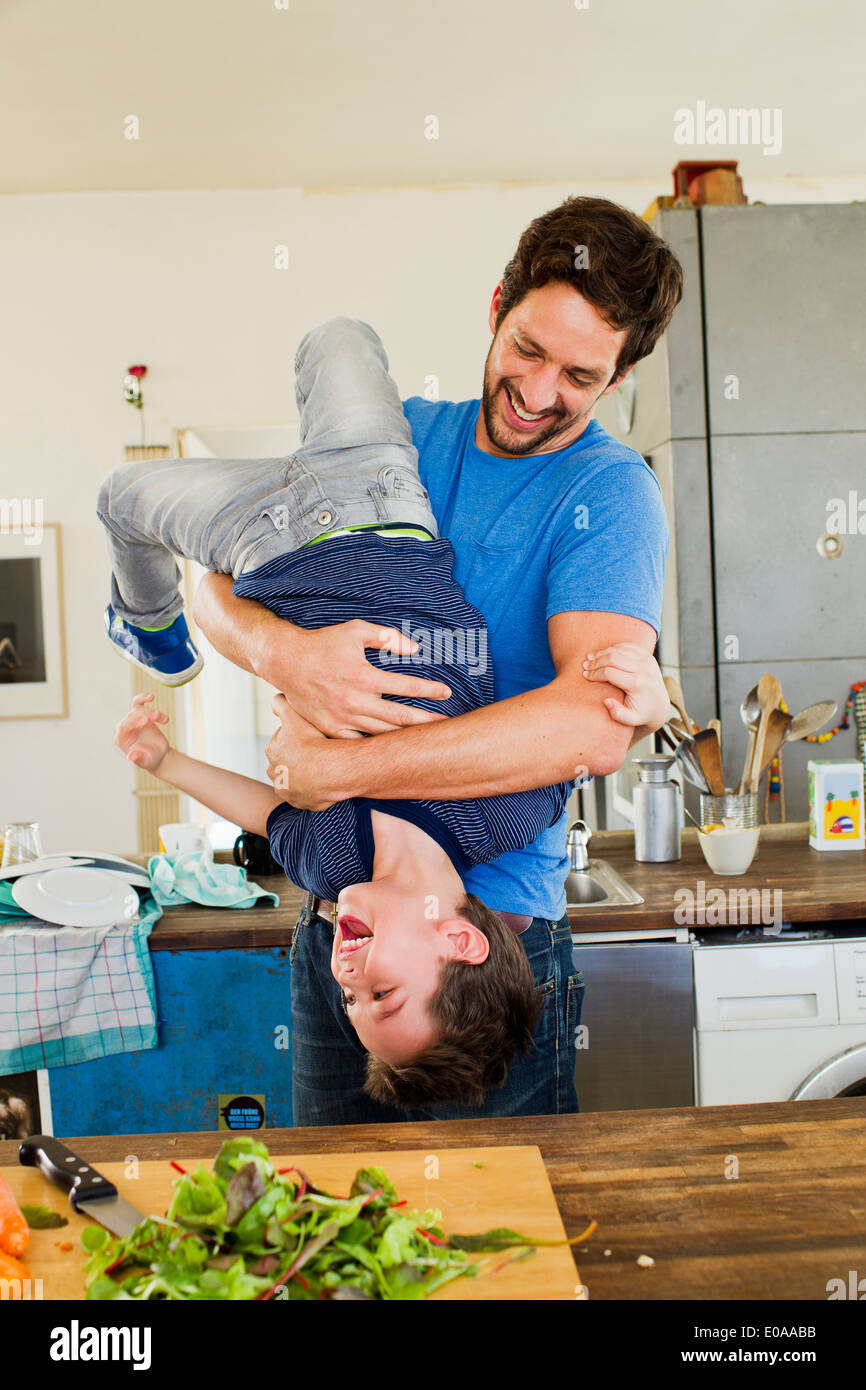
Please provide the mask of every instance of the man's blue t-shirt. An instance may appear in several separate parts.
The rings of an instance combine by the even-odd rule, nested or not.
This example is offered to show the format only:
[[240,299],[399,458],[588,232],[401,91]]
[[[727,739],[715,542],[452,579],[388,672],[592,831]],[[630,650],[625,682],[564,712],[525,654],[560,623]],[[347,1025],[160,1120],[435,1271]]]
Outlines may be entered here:
[[[640,454],[615,439],[593,419],[574,444],[555,452],[517,457],[501,457],[485,453],[473,441],[481,400],[432,402],[414,396],[402,403],[419,457],[419,470],[442,536],[449,538],[456,554],[455,576],[470,603],[480,609],[487,621],[496,701],[547,684],[556,676],[547,637],[547,620],[555,613],[570,611],[610,611],[644,620],[658,632],[669,534],[658,481]],[[524,849],[508,852],[495,862],[470,868],[464,877],[465,886],[492,909],[559,920],[565,910],[565,831],[568,817],[565,811],[559,821]]]

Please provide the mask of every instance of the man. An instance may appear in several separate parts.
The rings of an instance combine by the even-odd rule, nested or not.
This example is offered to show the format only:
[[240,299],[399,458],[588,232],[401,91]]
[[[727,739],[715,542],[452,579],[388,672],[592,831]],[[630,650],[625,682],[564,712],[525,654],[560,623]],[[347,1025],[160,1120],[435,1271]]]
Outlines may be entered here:
[[[611,719],[608,705],[632,679],[594,657],[617,642],[651,653],[658,631],[668,534],[658,484],[640,456],[615,440],[591,417],[595,407],[654,346],[682,296],[682,270],[669,248],[637,216],[602,199],[572,198],[529,224],[493,295],[488,319],[492,333],[480,402],[403,402],[439,529],[455,546],[458,583],[487,619],[497,703],[448,720],[386,698],[442,694],[421,681],[368,663],[364,649],[384,646],[381,628],[358,621],[313,632],[296,628],[232,593],[229,577],[207,575],[196,601],[196,618],[216,648],[284,693],[273,703],[282,723],[268,750],[275,787],[295,806],[317,809],[350,797],[431,799],[494,795],[616,770],[645,731]],[[547,1113],[574,1109],[573,1048],[584,984],[573,968],[563,889],[565,818],[529,846],[471,871],[466,885],[495,911],[530,921],[521,938],[547,1001],[532,1057],[516,1063],[506,1083],[478,1112],[452,1105],[427,1112],[391,1112],[362,1095],[363,1061],[353,1053],[340,995],[329,975],[330,942],[323,917],[303,913],[292,947],[295,1123],[329,1123],[466,1114]]]

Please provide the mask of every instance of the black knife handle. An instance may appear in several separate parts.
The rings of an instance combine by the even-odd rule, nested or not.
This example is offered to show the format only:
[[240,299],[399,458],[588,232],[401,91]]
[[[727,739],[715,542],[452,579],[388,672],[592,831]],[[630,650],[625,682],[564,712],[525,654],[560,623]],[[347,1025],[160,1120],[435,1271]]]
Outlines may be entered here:
[[68,1192],[72,1206],[77,1209],[89,1200],[118,1195],[116,1187],[87,1163],[64,1146],[59,1140],[47,1135],[31,1135],[22,1141],[19,1148],[19,1162],[25,1166],[35,1166],[52,1182]]

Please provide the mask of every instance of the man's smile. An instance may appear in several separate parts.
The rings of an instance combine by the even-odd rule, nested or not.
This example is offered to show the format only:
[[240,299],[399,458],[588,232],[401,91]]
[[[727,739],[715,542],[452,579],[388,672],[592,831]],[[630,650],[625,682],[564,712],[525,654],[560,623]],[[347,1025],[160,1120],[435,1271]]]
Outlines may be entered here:
[[506,417],[513,428],[526,432],[531,432],[541,422],[555,417],[555,412],[547,411],[537,414],[532,414],[523,410],[516,401],[509,387],[503,383],[503,389]]

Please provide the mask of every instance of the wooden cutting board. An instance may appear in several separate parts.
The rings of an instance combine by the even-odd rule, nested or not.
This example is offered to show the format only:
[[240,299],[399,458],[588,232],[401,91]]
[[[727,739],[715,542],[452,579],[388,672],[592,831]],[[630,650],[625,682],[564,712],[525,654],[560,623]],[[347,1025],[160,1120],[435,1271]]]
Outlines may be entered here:
[[[503,1226],[540,1239],[565,1239],[565,1232],[539,1149],[533,1146],[405,1151],[381,1148],[375,1152],[270,1155],[275,1167],[299,1166],[318,1186],[336,1195],[347,1194],[357,1169],[369,1166],[383,1167],[401,1198],[419,1210],[438,1209],[442,1214],[441,1225],[446,1234],[472,1234]],[[42,1279],[42,1298],[49,1300],[83,1299],[85,1290],[80,1232],[89,1222],[72,1210],[65,1195],[33,1168],[2,1169],[19,1203],[43,1204],[70,1218],[67,1227],[32,1232],[30,1247],[23,1259],[34,1279]],[[581,1282],[570,1247],[538,1248],[532,1258],[504,1265],[508,1253],[470,1257],[489,1262],[496,1272],[458,1279],[431,1296],[443,1300],[573,1300],[582,1296]],[[138,1210],[147,1215],[164,1215],[178,1174],[168,1162],[144,1161],[136,1165],[131,1154],[129,1163],[94,1164]],[[192,1174],[201,1163],[210,1171],[208,1160],[189,1159],[179,1154],[175,1161]]]

